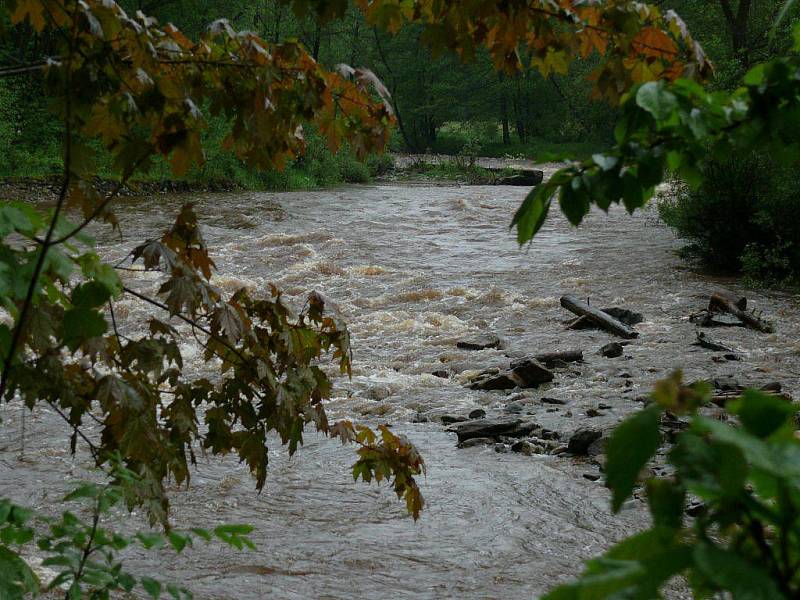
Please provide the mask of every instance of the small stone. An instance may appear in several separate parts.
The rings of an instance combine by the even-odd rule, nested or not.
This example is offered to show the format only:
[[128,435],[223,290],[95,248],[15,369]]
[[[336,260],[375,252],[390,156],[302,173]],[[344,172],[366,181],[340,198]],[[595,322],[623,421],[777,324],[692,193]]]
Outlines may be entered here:
[[612,409],[612,406],[609,405],[604,403],[599,403],[598,406],[599,409],[606,410]]
[[486,415],[486,411],[482,409],[476,409],[472,411],[468,414],[469,419],[481,419],[485,417]]
[[566,417],[571,417],[573,416],[573,412],[570,410],[568,410],[565,414]]
[[602,413],[596,409],[592,408],[591,408],[586,411],[587,416],[592,418],[596,417],[603,416],[603,413]]
[[432,373],[433,376],[446,379],[449,378],[449,372],[446,370],[437,370]]
[[457,447],[462,449],[467,448],[483,445],[489,445],[494,443],[494,439],[485,437],[481,437],[479,438],[472,438],[458,443]]
[[599,474],[591,473],[584,473],[582,476],[583,478],[594,482],[599,480],[600,479],[600,475]]
[[545,412],[550,413],[559,412],[559,408],[556,407],[552,407],[545,410],[547,411]]
[[501,342],[500,338],[492,334],[481,334],[458,341],[456,345],[459,349],[470,350],[475,350],[496,349],[501,347]]
[[541,399],[542,403],[548,404],[559,405],[564,405],[568,402],[562,399],[546,397],[542,397]]
[[495,444],[495,452],[500,453],[508,453],[509,449],[507,445],[502,443]]
[[599,429],[585,428],[580,428],[571,437],[568,444],[568,451],[575,455],[582,456],[586,455],[590,446],[597,440],[602,437],[602,433]]
[[605,357],[610,358],[617,358],[623,354],[623,347],[620,343],[616,342],[612,342],[605,345],[600,349],[600,353]]

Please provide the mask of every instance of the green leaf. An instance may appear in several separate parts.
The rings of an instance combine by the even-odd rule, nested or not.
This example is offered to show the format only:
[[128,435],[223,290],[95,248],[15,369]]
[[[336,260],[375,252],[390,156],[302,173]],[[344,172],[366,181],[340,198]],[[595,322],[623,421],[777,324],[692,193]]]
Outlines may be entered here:
[[511,227],[517,226],[517,241],[521,245],[532,240],[544,223],[550,208],[552,192],[549,183],[533,189],[526,197],[522,204],[516,212],[513,218]]
[[73,292],[72,299],[72,303],[75,307],[84,308],[96,308],[102,305],[111,298],[111,292],[108,287],[96,281],[90,281],[76,287]]
[[39,589],[39,581],[37,577],[24,560],[15,552],[5,546],[0,546],[0,598],[11,600],[21,600],[29,594],[37,594]]
[[82,307],[71,309],[65,312],[62,325],[62,339],[64,343],[69,349],[73,351],[77,350],[84,341],[104,334],[107,329],[107,324],[105,318],[95,310]]
[[750,433],[762,439],[766,438],[785,426],[789,425],[797,410],[793,404],[781,398],[753,390],[746,390],[740,399],[732,402],[728,408],[732,413],[737,415],[745,429]]
[[651,514],[656,525],[674,529],[680,528],[682,524],[686,498],[685,489],[676,482],[665,479],[649,479],[646,485],[648,501]]
[[160,597],[161,591],[161,583],[149,577],[145,576],[140,579],[140,583],[149,596],[156,600]]
[[778,589],[773,579],[761,568],[748,562],[742,557],[730,551],[721,549],[706,543],[700,543],[695,547],[694,556],[696,567],[703,575],[720,589],[731,593],[734,600],[779,600],[785,598]]
[[607,455],[606,468],[606,486],[612,490],[612,508],[616,513],[630,495],[642,469],[655,453],[660,443],[659,425],[661,410],[654,404],[633,415],[617,427],[612,434],[606,447]]
[[636,94],[636,104],[651,114],[656,120],[661,121],[668,119],[672,113],[678,106],[677,98],[673,93],[667,90],[663,81],[654,81],[643,84],[638,90]]

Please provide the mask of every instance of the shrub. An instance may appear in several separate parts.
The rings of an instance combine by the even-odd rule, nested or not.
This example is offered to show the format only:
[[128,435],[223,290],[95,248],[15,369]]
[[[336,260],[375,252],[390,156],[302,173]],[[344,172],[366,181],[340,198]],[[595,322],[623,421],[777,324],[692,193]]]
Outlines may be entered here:
[[710,160],[700,167],[704,182],[696,189],[682,187],[673,200],[664,202],[658,207],[662,219],[691,243],[683,251],[684,255],[698,258],[707,266],[717,271],[741,273],[752,278],[773,283],[784,283],[797,280],[800,275],[800,221],[795,217],[800,204],[800,177],[790,168],[779,166],[766,157],[754,156],[734,157],[724,161]]
[[[653,522],[650,528],[621,541],[602,556],[589,561],[585,573],[576,581],[552,590],[544,600],[573,600],[593,598],[659,598],[668,581],[682,575],[696,598],[797,598],[800,591],[798,516],[800,512],[800,448],[795,419],[798,406],[778,397],[750,390],[724,407],[739,426],[698,414],[698,408],[710,401],[710,386],[698,383],[689,388],[682,386],[679,372],[671,378],[658,384],[652,396],[653,402],[618,426],[607,443],[606,484],[613,493],[612,508],[618,512],[633,493],[636,484],[642,484]],[[641,479],[640,475],[662,445],[659,424],[666,411],[689,418],[686,429],[678,433],[667,454],[671,475]]]

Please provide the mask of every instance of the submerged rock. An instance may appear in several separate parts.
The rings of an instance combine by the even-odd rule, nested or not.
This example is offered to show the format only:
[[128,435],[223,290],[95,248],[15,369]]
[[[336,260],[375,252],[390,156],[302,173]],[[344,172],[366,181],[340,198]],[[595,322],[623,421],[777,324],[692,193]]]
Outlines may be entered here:
[[475,350],[496,349],[501,347],[502,343],[499,337],[492,334],[482,334],[460,340],[455,344],[458,348],[466,350]]
[[459,442],[474,438],[485,437],[493,437],[499,435],[506,434],[513,430],[522,422],[520,418],[500,417],[499,418],[481,419],[472,420],[455,424],[447,430],[456,433]]

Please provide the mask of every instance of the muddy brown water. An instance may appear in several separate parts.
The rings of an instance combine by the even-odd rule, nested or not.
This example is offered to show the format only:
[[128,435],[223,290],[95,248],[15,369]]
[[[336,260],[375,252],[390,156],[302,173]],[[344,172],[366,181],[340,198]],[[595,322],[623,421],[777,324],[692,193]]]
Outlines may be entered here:
[[[177,557],[167,552],[127,555],[132,569],[188,585],[198,598],[531,598],[580,572],[581,562],[649,521],[642,503],[633,500],[619,515],[610,515],[605,487],[582,476],[597,471],[595,464],[565,457],[498,454],[489,446],[461,450],[436,419],[444,413],[460,414],[479,407],[501,415],[510,397],[502,392],[473,392],[461,385],[472,371],[509,361],[507,355],[581,348],[586,361],[559,372],[553,385],[531,393],[533,417],[565,437],[582,425],[608,429],[640,405],[634,400],[676,367],[684,367],[687,379],[732,375],[748,385],[778,380],[795,396],[800,392],[797,299],[789,294],[756,292],[690,271],[673,253],[681,245],[650,208],[631,217],[621,210],[593,214],[576,230],[555,210],[534,243],[520,250],[507,224],[527,190],[509,187],[461,187],[453,185],[371,185],[324,191],[272,194],[193,195],[220,273],[215,283],[230,292],[243,285],[264,292],[273,281],[298,308],[308,290],[322,291],[350,325],[354,354],[354,377],[337,380],[329,414],[372,423],[388,422],[419,445],[428,463],[428,475],[421,483],[428,507],[415,524],[387,487],[354,483],[349,473],[353,450],[311,434],[293,459],[274,444],[266,489],[257,495],[246,468],[231,459],[201,459],[189,489],[172,490],[175,526],[253,523],[257,551],[235,551],[200,544]],[[25,454],[20,460],[20,408],[8,405],[0,410],[0,494],[47,511],[60,509],[55,500],[86,467],[86,455],[68,456],[68,431],[44,408],[26,417]],[[687,315],[705,306],[709,293],[721,288],[744,296],[778,323],[777,334],[766,335],[738,328],[708,330],[708,335],[742,353],[743,362],[714,363],[715,353],[693,346],[694,328]],[[602,358],[596,351],[613,338],[599,331],[564,331],[567,314],[557,300],[565,292],[592,299],[593,305],[619,305],[644,313],[641,334],[618,359]],[[119,209],[125,240],[98,230],[101,251],[110,258],[122,258],[130,247],[170,223],[185,196],[120,200]],[[505,340],[504,350],[458,351],[456,340],[480,332],[495,332]],[[146,311],[137,301],[125,299],[116,308],[124,331],[135,334]],[[123,273],[129,284],[153,292],[158,276]],[[182,347],[189,368],[202,372],[195,347]],[[564,399],[562,407],[537,402],[542,395]],[[592,419],[585,412],[601,403],[610,406]],[[453,374],[448,380],[430,375],[441,368]],[[137,522],[136,518],[117,517],[123,528]]]

